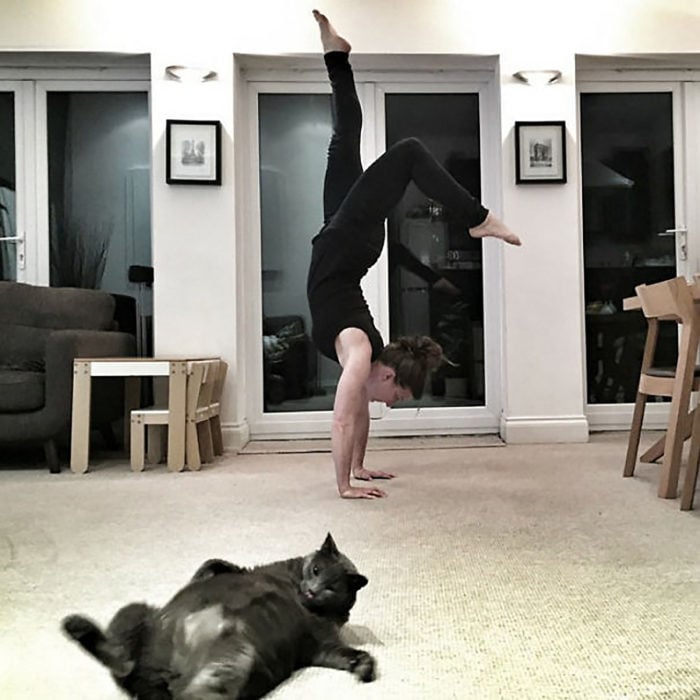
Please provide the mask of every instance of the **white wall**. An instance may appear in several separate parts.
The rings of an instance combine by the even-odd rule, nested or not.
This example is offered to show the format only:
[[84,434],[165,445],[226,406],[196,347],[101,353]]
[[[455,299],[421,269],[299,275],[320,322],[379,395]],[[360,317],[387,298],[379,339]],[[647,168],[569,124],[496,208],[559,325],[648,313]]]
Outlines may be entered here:
[[[582,285],[574,66],[575,54],[666,53],[697,52],[700,48],[700,3],[690,0],[591,0],[574,4],[551,0],[468,2],[464,0],[326,0],[320,7],[352,41],[355,53],[499,54],[501,69],[502,201],[489,203],[525,238],[523,248],[503,250],[504,374],[503,432],[509,440],[584,440],[588,434],[584,417]],[[224,415],[238,441],[245,439],[244,380],[238,371],[246,296],[238,275],[244,258],[237,224],[233,154],[243,134],[234,133],[234,98],[233,53],[278,54],[318,53],[317,29],[309,14],[316,0],[263,0],[256,2],[201,0],[195,3],[170,0],[4,0],[0,28],[0,49],[50,49],[148,52],[152,58],[153,170],[153,249],[156,274],[156,350],[162,354],[223,354],[232,364],[231,380]],[[166,117],[221,119],[223,126],[223,186],[219,188],[165,186],[163,132]],[[516,187],[513,183],[513,121],[544,118],[567,120],[568,181],[567,185]],[[220,80],[194,87],[163,80],[165,64],[200,63],[219,71]],[[539,91],[516,84],[510,76],[515,70],[558,67],[563,73],[562,84]]]

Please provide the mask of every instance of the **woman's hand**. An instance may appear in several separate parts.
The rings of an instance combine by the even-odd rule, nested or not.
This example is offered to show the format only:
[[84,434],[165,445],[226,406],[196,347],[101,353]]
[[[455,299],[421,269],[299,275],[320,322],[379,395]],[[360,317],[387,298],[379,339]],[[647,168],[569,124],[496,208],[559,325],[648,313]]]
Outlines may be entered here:
[[353,470],[353,477],[360,480],[387,479],[391,479],[395,478],[395,474],[378,470],[369,470],[363,467]]

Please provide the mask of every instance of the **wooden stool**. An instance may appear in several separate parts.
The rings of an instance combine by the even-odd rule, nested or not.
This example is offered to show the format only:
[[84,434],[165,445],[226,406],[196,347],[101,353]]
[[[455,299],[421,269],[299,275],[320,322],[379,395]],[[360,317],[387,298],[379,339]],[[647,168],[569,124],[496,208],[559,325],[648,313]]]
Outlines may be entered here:
[[[648,322],[648,329],[623,475],[632,477],[635,468],[647,395],[672,397],[664,450],[663,471],[658,493],[659,497],[670,498],[676,497],[681,458],[690,393],[700,389],[700,369],[695,364],[700,336],[700,311],[696,308],[691,291],[684,276],[651,285],[641,285],[635,288],[641,303],[643,312]],[[659,329],[659,323],[663,320],[673,320],[680,324],[681,336],[678,358],[676,367],[666,368],[655,367],[653,363]]]
[[[220,382],[222,360],[188,361],[187,370],[186,411],[185,421],[186,465],[191,470],[200,469],[202,462],[213,461],[215,450],[210,421],[215,415],[218,420],[218,401],[215,409],[213,398],[217,389],[220,397],[223,385],[223,377]],[[169,409],[148,408],[132,410],[131,415],[130,459],[132,471],[143,471],[145,459],[146,427],[148,425],[148,452],[149,462],[158,463],[162,457],[162,447],[169,416]],[[218,429],[217,444],[221,444],[220,426],[217,422]]]

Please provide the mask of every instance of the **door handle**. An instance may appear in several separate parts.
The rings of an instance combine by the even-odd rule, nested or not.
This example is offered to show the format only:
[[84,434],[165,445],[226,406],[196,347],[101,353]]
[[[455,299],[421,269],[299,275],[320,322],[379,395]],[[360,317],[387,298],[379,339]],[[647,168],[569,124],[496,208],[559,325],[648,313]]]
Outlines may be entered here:
[[658,233],[657,235],[662,237],[677,236],[678,254],[679,260],[683,261],[687,261],[687,228],[683,227],[676,228],[670,228]]
[[19,235],[15,236],[6,236],[0,237],[0,242],[17,243],[17,255],[16,257],[18,269],[23,270],[25,269],[25,251],[24,246],[25,240],[24,235]]

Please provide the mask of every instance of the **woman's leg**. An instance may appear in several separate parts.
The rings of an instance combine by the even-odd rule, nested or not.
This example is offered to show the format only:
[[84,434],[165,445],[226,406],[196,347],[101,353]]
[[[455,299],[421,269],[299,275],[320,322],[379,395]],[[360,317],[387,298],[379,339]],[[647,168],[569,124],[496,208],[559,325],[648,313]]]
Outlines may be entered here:
[[324,223],[328,223],[340,206],[353,185],[363,172],[360,155],[360,144],[362,121],[361,109],[355,86],[353,73],[346,52],[332,51],[325,54],[324,58],[332,90],[331,103],[333,129],[328,151],[323,193]]
[[353,73],[348,58],[351,48],[349,42],[338,34],[326,16],[314,9],[313,15],[319,26],[325,62],[332,91],[331,101],[332,123],[333,129],[328,151],[323,197],[324,213],[324,223],[328,223],[363,170],[360,155],[360,142],[362,122],[361,109],[355,86]]
[[414,182],[423,194],[439,202],[468,226],[476,226],[484,221],[488,212],[478,201],[451,176],[419,140],[415,138],[408,138],[397,142],[373,163],[355,184],[338,213],[345,220],[352,218],[355,224],[370,225],[384,220],[400,200],[410,182]]
[[509,230],[494,216],[467,190],[459,184],[417,138],[407,138],[396,143],[371,165],[355,183],[336,214],[337,220],[360,229],[375,226],[384,220],[402,197],[409,182],[413,181],[423,194],[438,201],[469,228],[473,237],[494,236],[516,245],[520,245],[520,239]]

